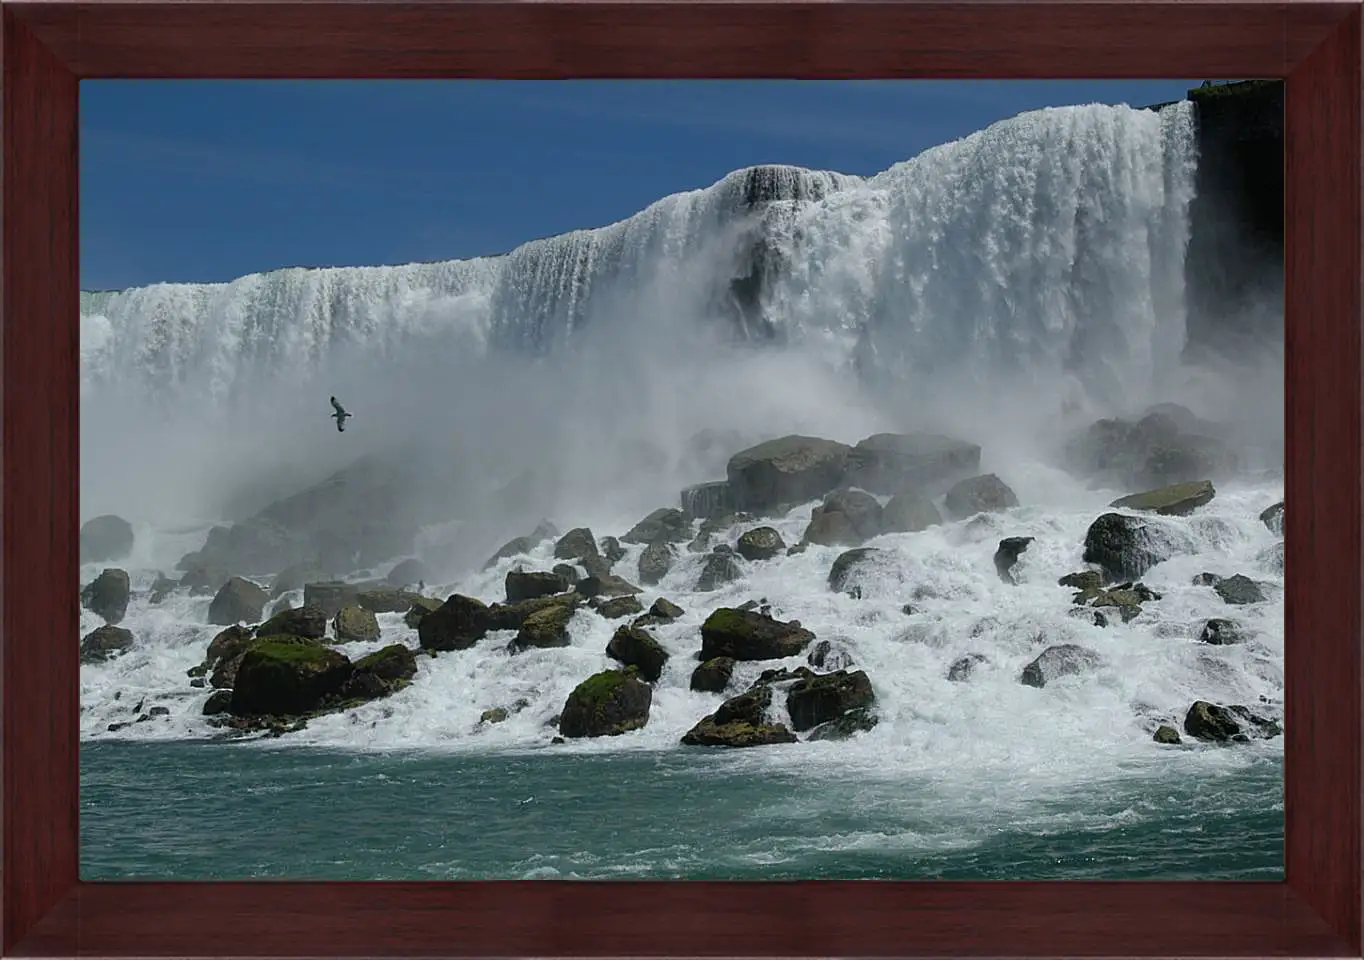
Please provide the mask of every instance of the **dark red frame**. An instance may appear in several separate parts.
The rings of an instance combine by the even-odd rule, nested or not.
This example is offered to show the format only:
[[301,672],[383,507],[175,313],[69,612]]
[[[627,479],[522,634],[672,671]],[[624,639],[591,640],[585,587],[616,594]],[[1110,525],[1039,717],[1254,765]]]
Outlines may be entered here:
[[[1361,10],[1358,2],[756,2],[284,2],[49,2],[3,3],[3,449],[0,667],[3,671],[3,909],[0,949],[11,955],[84,956],[1070,956],[1357,956],[1361,954]],[[77,80],[102,77],[724,77],[1286,77],[1287,446],[1286,883],[574,883],[81,883],[78,879],[77,621],[78,413]]]

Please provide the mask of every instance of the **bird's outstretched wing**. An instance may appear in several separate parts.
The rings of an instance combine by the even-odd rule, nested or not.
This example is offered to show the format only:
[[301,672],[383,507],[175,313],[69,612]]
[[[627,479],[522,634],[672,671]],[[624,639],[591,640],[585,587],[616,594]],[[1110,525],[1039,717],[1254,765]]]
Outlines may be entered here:
[[330,402],[337,414],[344,415],[346,412],[334,396],[330,398]]

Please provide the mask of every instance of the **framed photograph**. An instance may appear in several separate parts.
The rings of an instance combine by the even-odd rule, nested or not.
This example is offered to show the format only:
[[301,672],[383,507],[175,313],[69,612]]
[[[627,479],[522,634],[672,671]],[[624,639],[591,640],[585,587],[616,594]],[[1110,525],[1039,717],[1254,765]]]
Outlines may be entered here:
[[153,3],[15,3],[3,7],[3,559],[0,565],[4,830],[0,951],[31,956],[1361,956],[1361,803],[1361,9],[1349,4],[498,3]]

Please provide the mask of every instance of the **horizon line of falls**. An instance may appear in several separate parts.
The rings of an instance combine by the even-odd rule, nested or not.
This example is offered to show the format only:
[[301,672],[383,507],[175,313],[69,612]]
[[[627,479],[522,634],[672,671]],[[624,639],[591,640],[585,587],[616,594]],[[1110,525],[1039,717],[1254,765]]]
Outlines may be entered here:
[[712,328],[731,339],[804,345],[867,376],[921,374],[947,367],[982,378],[1021,373],[1042,383],[1062,379],[1104,406],[1142,400],[1155,380],[1177,363],[1184,341],[1184,258],[1197,157],[1193,106],[1186,102],[1159,112],[1097,105],[1045,109],[1020,115],[865,178],[775,165],[736,171],[709,188],[668,196],[621,223],[530,242],[502,256],[405,266],[285,269],[217,284],[167,284],[81,295],[81,383],[84,402],[119,392],[174,401],[238,402],[282,379],[303,381],[358,358],[371,367],[418,356],[552,353],[591,331],[641,347],[689,335],[682,328]]

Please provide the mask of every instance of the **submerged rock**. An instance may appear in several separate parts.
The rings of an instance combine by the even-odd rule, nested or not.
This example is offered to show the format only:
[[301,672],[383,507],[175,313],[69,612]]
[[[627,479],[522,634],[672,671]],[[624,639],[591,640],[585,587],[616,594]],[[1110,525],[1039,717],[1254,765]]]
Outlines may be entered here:
[[720,552],[718,550],[707,557],[698,578],[695,589],[701,592],[712,592],[725,584],[741,579],[742,571],[732,554],[725,552]]
[[848,550],[835,559],[830,571],[828,581],[830,589],[836,592],[843,593],[853,586],[856,573],[859,568],[890,557],[890,552],[876,548],[865,547]]
[[1020,681],[1026,685],[1039,688],[1062,677],[1081,674],[1098,667],[1102,660],[1097,653],[1087,648],[1072,644],[1062,644],[1049,647],[1023,669]]
[[831,671],[842,670],[853,665],[853,659],[850,653],[844,648],[835,646],[828,640],[819,640],[807,656],[807,663],[813,668]]
[[81,591],[80,599],[82,606],[99,616],[109,624],[116,624],[122,621],[126,613],[130,597],[130,578],[125,570],[110,568],[105,570]]
[[881,513],[882,531],[887,533],[900,532],[920,532],[943,522],[942,516],[930,499],[922,496],[915,489],[895,494],[885,506]]
[[559,731],[564,737],[575,738],[619,735],[647,725],[652,698],[652,688],[638,678],[636,670],[628,668],[624,670],[608,670],[597,673],[582,682],[570,693],[560,716]]
[[1173,727],[1166,724],[1161,724],[1154,732],[1153,740],[1158,743],[1170,745],[1173,744],[1180,744],[1182,741],[1178,731]]
[[947,675],[948,680],[954,682],[964,682],[970,679],[977,666],[989,662],[984,655],[977,653],[969,653],[959,658],[950,665]]
[[993,559],[996,571],[1002,581],[1011,585],[1016,583],[1012,570],[1022,553],[1027,550],[1028,546],[1036,538],[1030,537],[1009,537],[1001,540]]
[[846,739],[860,732],[869,732],[877,726],[879,718],[870,708],[858,708],[849,711],[834,719],[821,724],[810,730],[806,737],[807,741],[841,740]]
[[1252,633],[1242,625],[1232,620],[1221,618],[1213,618],[1205,622],[1201,630],[1198,638],[1200,642],[1212,645],[1232,645],[1244,643],[1251,638]]
[[1207,742],[1248,742],[1252,734],[1259,738],[1271,738],[1282,734],[1278,722],[1254,714],[1245,707],[1238,705],[1221,706],[1200,700],[1192,704],[1184,719],[1184,730],[1188,735]]

